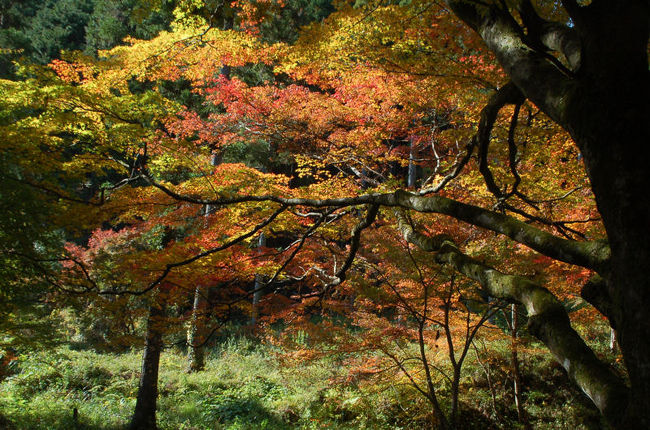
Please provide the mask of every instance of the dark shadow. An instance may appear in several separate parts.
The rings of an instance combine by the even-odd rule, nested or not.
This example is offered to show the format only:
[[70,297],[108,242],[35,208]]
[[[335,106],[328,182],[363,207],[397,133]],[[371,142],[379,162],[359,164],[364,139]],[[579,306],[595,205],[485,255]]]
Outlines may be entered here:
[[248,424],[252,428],[288,428],[287,423],[274,414],[263,405],[256,399],[248,397],[221,397],[218,402],[211,404],[205,404],[205,413],[208,420],[215,423],[228,424],[237,421]]

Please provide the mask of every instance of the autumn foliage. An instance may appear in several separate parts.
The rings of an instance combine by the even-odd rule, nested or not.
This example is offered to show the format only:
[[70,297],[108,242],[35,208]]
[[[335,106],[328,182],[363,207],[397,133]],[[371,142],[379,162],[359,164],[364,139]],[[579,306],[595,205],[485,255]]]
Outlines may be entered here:
[[[282,324],[290,332],[308,331],[315,348],[300,347],[290,353],[304,358],[322,353],[323,344],[350,355],[351,377],[363,378],[390,368],[410,382],[439,409],[434,392],[424,386],[433,379],[427,362],[442,354],[461,364],[481,326],[508,332],[495,318],[507,301],[489,296],[478,283],[459,276],[451,267],[405,240],[400,225],[404,220],[429,240],[445,233],[462,252],[504,273],[525,277],[551,291],[570,310],[581,306],[580,289],[594,269],[559,261],[504,237],[498,229],[482,229],[445,209],[423,210],[419,200],[436,195],[502,215],[568,241],[592,241],[605,236],[581,157],[570,136],[528,99],[509,102],[488,113],[493,94],[507,85],[509,79],[478,35],[437,2],[416,0],[409,2],[335,2],[335,12],[300,29],[296,41],[270,40],[264,29],[286,6],[282,1],[234,2],[207,17],[204,2],[179,2],[173,27],[148,41],[127,37],[123,44],[92,57],[70,52],[43,69],[26,70],[26,80],[0,82],[3,109],[12,113],[10,122],[3,119],[1,150],[17,154],[15,179],[38,188],[53,207],[52,223],[68,232],[67,243],[53,253],[58,265],[49,279],[55,299],[67,301],[72,294],[98,314],[114,312],[116,324],[144,317],[151,302],[172,309],[161,329],[167,334],[181,332],[190,321],[195,287],[205,286],[202,320],[215,330],[223,321],[251,314],[256,287],[263,293],[259,308],[262,329]],[[386,198],[408,189],[414,200],[404,213]],[[575,315],[588,321],[598,314],[585,308]],[[409,343],[422,345],[419,351],[404,351]],[[408,361],[411,353],[417,355],[417,366]],[[256,245],[262,232],[267,245]],[[453,422],[458,409],[453,409],[447,419]],[[217,17],[231,25],[216,25]]]

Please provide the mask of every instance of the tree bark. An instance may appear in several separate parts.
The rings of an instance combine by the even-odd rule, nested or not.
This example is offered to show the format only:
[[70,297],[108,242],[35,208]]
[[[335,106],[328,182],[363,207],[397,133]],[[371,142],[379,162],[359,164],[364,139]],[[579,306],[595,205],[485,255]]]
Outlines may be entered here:
[[519,364],[517,340],[519,324],[518,321],[518,312],[517,305],[513,303],[511,307],[511,359],[513,370],[513,387],[515,404],[519,422],[523,424],[527,430],[531,428],[529,423],[527,414],[523,406],[523,401],[522,390],[523,384]]
[[150,307],[147,324],[145,347],[143,355],[141,373],[138,392],[135,409],[129,427],[130,430],[156,430],[156,408],[158,393],[158,382],[159,364],[162,347],[162,332],[160,328],[160,320],[164,315],[164,311],[161,305],[154,303]]
[[[635,429],[650,429],[650,327],[650,279],[644,271],[650,259],[650,199],[648,193],[650,182],[645,154],[650,138],[649,104],[650,88],[647,51],[650,5],[644,0],[594,1],[582,6],[574,0],[561,1],[572,19],[572,25],[564,24],[560,38],[554,25],[555,35],[545,39],[548,45],[555,42],[569,60],[566,68],[527,43],[525,33],[506,9],[497,2],[489,3],[460,0],[446,0],[453,12],[476,31],[495,54],[505,71],[526,97],[569,132],[581,152],[606,231],[611,253],[608,264],[598,268],[606,283],[611,305],[611,323],[617,330],[631,386],[629,401],[622,418],[610,423],[616,428]],[[535,20],[536,11],[528,6],[525,21]],[[580,47],[577,58],[576,39]]]
[[[263,275],[257,274],[256,273],[255,278],[252,303],[251,320],[251,325],[255,326],[256,323],[259,316],[259,302],[261,299],[263,291]],[[265,236],[262,231],[259,236],[257,245],[258,249],[266,246],[266,240]]]
[[[191,373],[203,370],[205,365],[204,341],[205,341],[203,334],[205,330],[203,319],[201,314],[205,311],[205,305],[204,294],[207,293],[207,287],[200,285],[195,286],[192,313],[187,333],[188,357],[187,355],[188,364],[187,371]],[[212,167],[217,166],[221,163],[221,154],[217,151],[213,151],[211,155],[210,163]],[[206,218],[216,209],[215,205],[207,204],[204,209],[204,215]]]
[[205,358],[203,343],[205,339],[202,334],[203,330],[203,322],[199,320],[204,307],[203,292],[203,288],[200,284],[195,287],[192,313],[189,326],[187,332],[187,343],[188,347],[187,356],[188,363],[187,372],[197,372],[203,370],[205,365]]
[[528,323],[529,331],[546,345],[550,351],[567,372],[569,376],[595,404],[606,419],[615,426],[621,422],[628,399],[628,390],[621,379],[611,368],[600,361],[571,326],[569,318],[563,306],[555,296],[546,289],[522,277],[507,275],[462,253],[448,236],[429,237],[416,232],[403,215],[397,211],[399,231],[406,240],[428,251],[437,252],[436,261],[448,264],[464,275],[479,282],[486,293],[490,296],[520,303],[525,307],[529,318]]

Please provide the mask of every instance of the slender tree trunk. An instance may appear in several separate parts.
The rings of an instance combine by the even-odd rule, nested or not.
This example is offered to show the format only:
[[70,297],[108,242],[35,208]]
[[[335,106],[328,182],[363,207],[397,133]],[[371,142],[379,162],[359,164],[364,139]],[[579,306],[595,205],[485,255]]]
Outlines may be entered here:
[[[263,276],[258,273],[255,277],[252,305],[251,320],[251,324],[253,327],[256,323],[259,316],[259,302],[262,296]],[[264,247],[266,244],[266,240],[265,236],[263,232],[261,232],[258,239],[257,247],[260,248]]]
[[415,163],[416,155],[416,151],[414,145],[412,137],[409,143],[409,160],[408,171],[407,186],[410,188],[414,188],[416,184],[417,178],[417,166]]
[[159,364],[162,347],[162,333],[160,329],[160,319],[164,314],[164,310],[160,305],[153,303],[150,308],[147,324],[145,347],[142,360],[142,366],[138,392],[135,409],[129,428],[131,430],[153,430],[157,429],[156,422],[156,406],[158,394],[158,382]]
[[433,395],[428,398],[433,408],[433,412],[434,426],[435,429],[444,430],[452,430],[453,428],[447,419],[442,408],[437,399],[434,392]]
[[[187,372],[195,372],[203,370],[205,365],[204,341],[205,341],[203,334],[204,330],[203,318],[200,316],[204,312],[205,304],[204,296],[207,292],[207,287],[201,285],[197,285],[194,292],[193,307],[187,334],[188,355],[187,357],[188,363]],[[215,150],[211,155],[210,165],[214,167],[221,163],[221,155]],[[206,205],[204,209],[204,216],[207,218],[216,208],[211,205]]]
[[203,342],[205,341],[202,331],[203,322],[199,321],[202,308],[204,308],[202,286],[197,285],[195,289],[192,314],[189,326],[187,332],[187,338],[188,350],[187,355],[188,365],[187,372],[195,372],[203,370],[205,364]]
[[450,428],[455,429],[458,425],[459,401],[459,391],[460,385],[461,369],[462,363],[458,363],[458,364],[454,366],[451,387],[451,400],[450,423]]
[[525,427],[527,429],[531,429],[526,412],[523,406],[522,390],[523,386],[519,364],[517,339],[519,326],[517,305],[513,303],[511,306],[511,357],[513,372],[513,387],[515,404],[517,411],[518,419]]

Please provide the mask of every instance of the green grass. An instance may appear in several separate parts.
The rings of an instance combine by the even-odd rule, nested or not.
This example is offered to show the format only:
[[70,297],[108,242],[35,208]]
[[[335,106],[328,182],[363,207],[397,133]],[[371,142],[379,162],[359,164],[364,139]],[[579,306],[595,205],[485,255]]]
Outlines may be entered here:
[[[424,428],[430,421],[429,406],[412,388],[392,376],[344,384],[345,371],[335,357],[297,364],[284,362],[272,347],[263,345],[244,337],[225,340],[209,354],[205,371],[192,374],[185,373],[185,358],[180,351],[171,350],[162,355],[159,383],[158,420],[160,429],[226,429],[230,430],[259,429],[399,429]],[[126,427],[135,404],[141,351],[118,354],[108,354],[60,348],[54,351],[24,355],[15,367],[15,373],[0,383],[0,428],[27,429],[118,429]],[[521,353],[525,387],[525,405],[535,429],[602,429],[598,414],[588,400],[569,383],[563,371],[548,354]],[[510,353],[507,341],[495,341],[490,344],[489,361],[483,363],[491,369],[497,404],[494,409],[483,369],[471,356],[467,362],[462,383],[462,427],[469,429],[509,429],[524,428],[518,423],[513,401],[508,357]],[[448,389],[441,381],[438,394],[444,405],[447,401]],[[76,407],[79,415],[78,425],[73,421],[72,414]]]
[[[244,338],[228,340],[209,355],[205,372],[186,374],[184,357],[179,351],[170,351],[162,355],[159,382],[158,420],[160,429],[232,429],[343,428],[394,428],[380,418],[354,412],[354,406],[359,401],[346,401],[361,393],[344,388],[331,387],[329,381],[341,371],[330,359],[288,368],[271,349]],[[19,372],[0,383],[0,414],[10,421],[15,429],[74,429],[72,417],[74,407],[78,410],[81,429],[120,429],[127,424],[134,407],[137,390],[140,361],[140,351],[121,354],[105,354],[61,348],[53,352],[42,352],[23,357],[18,364]]]

